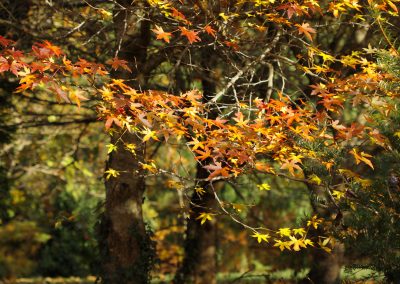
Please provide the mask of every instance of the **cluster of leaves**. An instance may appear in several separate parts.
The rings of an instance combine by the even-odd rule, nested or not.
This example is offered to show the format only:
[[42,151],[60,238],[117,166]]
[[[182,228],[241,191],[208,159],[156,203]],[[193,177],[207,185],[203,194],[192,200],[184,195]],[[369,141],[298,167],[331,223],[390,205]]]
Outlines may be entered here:
[[[175,176],[184,187],[196,188],[198,195],[203,195],[202,189],[196,186],[201,181],[207,181],[213,189],[213,182],[255,172],[296,180],[324,189],[336,204],[343,200],[350,205],[355,203],[353,191],[347,184],[358,183],[364,188],[369,186],[369,182],[347,168],[346,163],[350,157],[359,168],[364,164],[374,170],[372,155],[368,153],[368,148],[379,147],[386,151],[391,149],[390,141],[373,123],[376,112],[386,117],[396,108],[390,102],[397,94],[388,92],[379,83],[384,80],[397,80],[393,75],[383,72],[372,57],[376,50],[370,48],[337,58],[307,43],[309,65],[293,64],[306,74],[318,77],[321,83],[312,85],[311,98],[306,101],[294,98],[282,90],[273,97],[250,99],[234,95],[234,105],[228,106],[217,102],[235,82],[231,81],[221,94],[206,103],[198,91],[189,91],[177,96],[159,91],[138,91],[121,79],[108,80],[108,72],[103,65],[80,59],[74,63],[66,58],[60,48],[46,41],[35,44],[28,55],[15,49],[12,42],[1,36],[0,73],[9,72],[20,78],[18,92],[32,91],[45,86],[62,100],[80,105],[92,92],[103,99],[98,108],[99,117],[105,120],[105,129],[117,135],[125,130],[136,134],[143,143],[163,140],[167,144],[171,137],[182,141],[197,162],[210,173],[206,180],[194,180],[186,186],[186,177],[182,177],[177,173],[164,171],[151,161],[144,161],[142,167],[151,175],[163,174]],[[208,15],[206,4],[199,2],[192,11],[178,10],[177,2],[149,1],[153,9],[158,9],[163,16],[153,29],[157,39],[169,44],[175,44],[173,34],[178,33],[191,44],[201,44],[206,36],[217,45],[232,48],[232,52],[239,54],[246,47],[245,43],[253,32],[263,32],[268,28],[251,19],[260,17],[269,23],[279,24],[281,30],[292,30],[292,34],[304,35],[310,43],[317,32],[307,21],[296,22],[303,16],[319,13],[337,18],[351,10],[356,14],[354,20],[361,20],[362,8],[357,1],[335,1],[324,7],[314,0],[301,3],[283,3],[272,1],[238,1],[231,8],[227,3],[224,11],[210,17],[206,24],[193,24],[199,10]],[[281,250],[288,249],[296,250],[319,243],[321,247],[326,247],[328,239],[316,241],[307,238],[308,228],[317,228],[315,221],[306,228],[289,229],[283,228],[277,231],[249,227],[257,241],[268,241],[272,236]],[[397,8],[390,0],[368,2],[371,7],[380,11],[389,11],[393,14],[397,13]],[[131,70],[126,61],[116,58],[108,62],[112,69]],[[360,113],[351,119],[344,119],[344,112],[349,105],[358,108]],[[202,212],[198,218],[199,222],[204,223],[213,219],[214,212]],[[119,169],[108,168],[106,172],[106,179],[119,178]],[[220,209],[237,220],[230,211],[234,206],[220,201]],[[166,18],[177,29],[165,31],[163,24]],[[125,144],[126,149],[135,154],[136,145]],[[354,74],[343,76],[341,69],[352,69]],[[109,152],[118,151],[117,145],[108,144]],[[265,184],[259,184],[259,190],[271,189]],[[211,118],[214,111],[218,109],[218,117]],[[83,77],[86,81],[84,85],[79,80]],[[330,151],[321,150],[321,145]],[[219,194],[213,190],[217,199]]]

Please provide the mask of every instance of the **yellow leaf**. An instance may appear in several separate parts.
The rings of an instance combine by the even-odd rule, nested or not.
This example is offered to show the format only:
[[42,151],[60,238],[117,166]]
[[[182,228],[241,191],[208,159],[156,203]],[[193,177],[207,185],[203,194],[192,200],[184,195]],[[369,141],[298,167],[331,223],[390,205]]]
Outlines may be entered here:
[[252,237],[257,238],[258,243],[262,243],[260,242],[263,241],[268,242],[268,240],[270,237],[270,235],[268,234],[261,234],[257,232],[253,234]]
[[155,164],[154,163],[154,162],[149,163],[151,164],[141,163],[140,163],[142,168],[145,170],[147,170],[153,173],[156,173],[157,172],[157,168]]
[[290,237],[291,235],[291,229],[289,228],[280,228],[278,232],[278,234],[280,234],[283,238],[283,236],[287,236]]
[[320,219],[315,215],[310,219],[312,220],[307,221],[307,226],[309,226],[309,227],[311,226],[315,228],[313,229],[317,229],[320,224],[321,224],[323,220],[321,217]]
[[117,146],[113,144],[107,144],[106,146],[108,149],[107,153],[110,154],[112,152],[117,150]]
[[296,235],[297,234],[303,237],[306,232],[304,228],[296,228],[298,229],[293,229],[293,233]]
[[300,251],[301,247],[306,248],[306,246],[303,239],[298,239],[292,236],[289,237],[291,241],[289,242],[291,246],[292,245],[294,246],[292,247],[294,251]]
[[268,183],[265,183],[261,184],[257,185],[257,186],[260,191],[265,190],[267,191],[271,189],[269,184]]
[[136,155],[135,148],[136,150],[136,145],[134,144],[125,144],[125,149],[135,155]]
[[205,190],[201,187],[195,187],[195,192],[199,195],[203,195],[205,192]]
[[106,178],[107,180],[111,178],[109,177],[114,177],[114,178],[119,176],[120,173],[118,171],[111,168],[110,168],[104,172],[106,173],[104,174],[107,174]]
[[290,243],[289,241],[284,241],[286,242],[279,240],[275,240],[276,244],[275,242],[274,247],[279,247],[279,248],[282,252],[286,247],[286,249],[291,250]]
[[157,141],[159,141],[159,140],[156,135],[156,132],[146,127],[143,128],[145,129],[140,132],[145,135],[142,139],[143,142],[145,142],[149,140],[151,138]]
[[347,193],[343,192],[337,190],[333,190],[332,194],[336,199],[340,199],[345,196],[345,194]]
[[360,152],[360,154],[357,153],[357,149],[355,148],[348,152],[350,153],[354,156],[357,165],[361,162],[363,162],[373,169],[374,169],[372,162],[367,158],[369,158],[373,157],[372,156],[363,152]]
[[212,215],[214,214],[203,212],[195,219],[197,220],[201,220],[201,225],[203,225],[207,220],[210,221],[212,220]]
[[309,181],[310,181],[319,185],[320,185],[322,181],[317,175],[314,174],[309,177]]

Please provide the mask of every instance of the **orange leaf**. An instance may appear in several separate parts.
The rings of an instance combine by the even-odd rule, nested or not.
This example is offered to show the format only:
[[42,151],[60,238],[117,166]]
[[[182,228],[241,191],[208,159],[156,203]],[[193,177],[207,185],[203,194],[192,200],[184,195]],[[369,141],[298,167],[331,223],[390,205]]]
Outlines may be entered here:
[[312,28],[309,24],[310,23],[303,23],[302,25],[296,24],[296,25],[298,28],[299,34],[304,34],[311,42],[313,39],[311,34],[315,34],[316,32],[316,30]]
[[214,37],[215,39],[216,35],[215,33],[217,32],[209,25],[208,25],[204,27],[205,32],[210,35]]
[[179,27],[179,28],[181,31],[181,35],[186,36],[190,44],[194,43],[195,42],[199,42],[202,40],[197,36],[198,32],[193,31],[189,30],[184,27]]
[[128,62],[124,60],[119,59],[116,57],[112,59],[111,59],[106,62],[107,64],[111,65],[111,67],[115,70],[116,70],[120,67],[130,72],[132,72],[130,68],[127,65]]
[[222,167],[221,162],[216,162],[215,165],[212,165],[204,166],[205,169],[212,171],[210,175],[207,179],[210,180],[215,177],[219,176],[228,177],[229,175],[228,169],[226,167]]
[[167,32],[164,31],[163,28],[156,25],[155,27],[157,28],[151,30],[157,34],[157,39],[159,39],[163,40],[168,43],[170,42],[170,38],[172,35],[171,33]]

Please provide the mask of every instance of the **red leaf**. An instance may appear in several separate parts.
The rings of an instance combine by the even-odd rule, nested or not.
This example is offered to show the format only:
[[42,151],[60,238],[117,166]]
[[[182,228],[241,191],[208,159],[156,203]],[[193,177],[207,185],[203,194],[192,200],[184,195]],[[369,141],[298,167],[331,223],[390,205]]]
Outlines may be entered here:
[[10,66],[8,63],[8,60],[5,58],[0,56],[0,73],[4,72],[9,70]]
[[1,46],[6,47],[13,43],[15,43],[11,40],[9,40],[1,36],[0,37],[0,45],[3,45]]

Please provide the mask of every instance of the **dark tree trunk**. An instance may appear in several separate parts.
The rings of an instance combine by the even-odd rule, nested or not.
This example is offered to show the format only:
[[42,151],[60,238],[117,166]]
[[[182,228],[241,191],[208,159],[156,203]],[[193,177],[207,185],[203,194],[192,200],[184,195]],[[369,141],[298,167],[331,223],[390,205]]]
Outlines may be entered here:
[[[213,193],[207,184],[209,182],[201,182],[198,186],[202,187],[206,192],[201,196],[194,192],[191,199],[190,214],[190,218],[187,223],[186,236],[184,247],[185,254],[183,262],[176,274],[174,281],[175,284],[182,284],[191,283],[200,284],[204,283],[211,284],[216,284],[217,265],[216,260],[216,232],[217,230],[215,220],[207,221],[202,225],[196,218],[203,212],[209,212],[216,208],[216,201]],[[201,179],[207,178],[209,174],[201,165],[198,165],[196,178]],[[222,185],[221,182],[215,186]]]
[[105,210],[103,216],[101,227],[101,249],[104,253],[102,256],[102,264],[103,270],[101,274],[103,283],[147,283],[151,267],[153,254],[151,243],[145,229],[142,213],[143,194],[145,189],[145,182],[139,167],[138,162],[143,159],[144,149],[142,148],[137,149],[136,156],[124,149],[122,142],[141,145],[135,136],[130,134],[125,134],[117,141],[119,136],[113,136],[112,143],[118,146],[118,151],[111,155],[108,162],[108,167],[116,170],[120,172],[119,176],[115,178],[111,177],[106,183],[106,195]]
[[[207,181],[199,182],[198,186],[204,188],[205,192],[202,196],[194,192],[191,198],[190,212],[190,218],[187,223],[186,233],[186,237],[184,245],[184,259],[175,276],[174,283],[179,284],[189,283],[202,284],[212,284],[216,283],[217,268],[216,253],[216,246],[217,226],[215,220],[205,222],[203,225],[196,219],[202,212],[213,212],[216,208],[216,202],[214,194]],[[210,76],[210,71],[205,71],[202,78],[203,94],[203,102],[207,102],[212,99],[216,89],[215,83]],[[212,58],[210,58],[211,50],[207,50],[203,53],[203,57],[202,67],[206,70],[212,70],[214,63]],[[196,179],[205,179],[209,176],[209,172],[203,168],[201,164],[197,164],[197,168]],[[223,186],[223,181],[212,185],[216,190]],[[216,118],[217,113],[210,113],[210,118]],[[209,159],[204,161],[204,165],[213,161]]]
[[[154,255],[154,250],[146,229],[142,214],[143,195],[145,190],[145,181],[140,163],[145,161],[145,144],[134,134],[126,131],[124,134],[114,133],[110,142],[117,146],[118,150],[110,155],[107,168],[116,170],[120,173],[118,177],[111,177],[105,182],[106,192],[105,210],[99,228],[100,251],[102,252],[101,277],[103,283],[122,284],[129,283],[134,284],[149,283],[149,277]],[[119,5],[114,16],[116,35],[116,47],[118,58],[128,61],[133,73],[124,72],[114,73],[114,77],[134,80],[129,83],[136,88],[145,88],[145,75],[143,71],[147,56],[147,48],[150,38],[150,25],[148,21],[138,19],[145,12],[147,4],[143,1],[136,2],[125,0],[121,0],[117,3],[129,9],[121,10]],[[125,144],[136,144],[136,155],[125,149]]]
[[336,243],[331,253],[327,253],[321,249],[317,249],[313,250],[312,255],[312,262],[311,269],[304,283],[327,284],[335,284],[341,282],[341,269],[343,264],[344,252],[344,245],[340,243]]
[[[310,271],[305,279],[303,279],[302,283],[327,284],[335,284],[341,282],[341,271],[344,261],[344,246],[342,243],[336,242],[331,252],[328,253],[321,249],[310,249],[312,260]],[[315,214],[325,219],[329,219],[332,214],[342,214],[337,212],[337,208],[333,207],[321,207],[312,200],[311,201],[313,208]],[[314,195],[320,197],[317,199],[329,199],[329,197],[325,196],[325,192],[318,187],[312,185],[308,185],[309,189]],[[312,233],[313,237],[323,236],[327,234],[323,228],[320,228]]]

